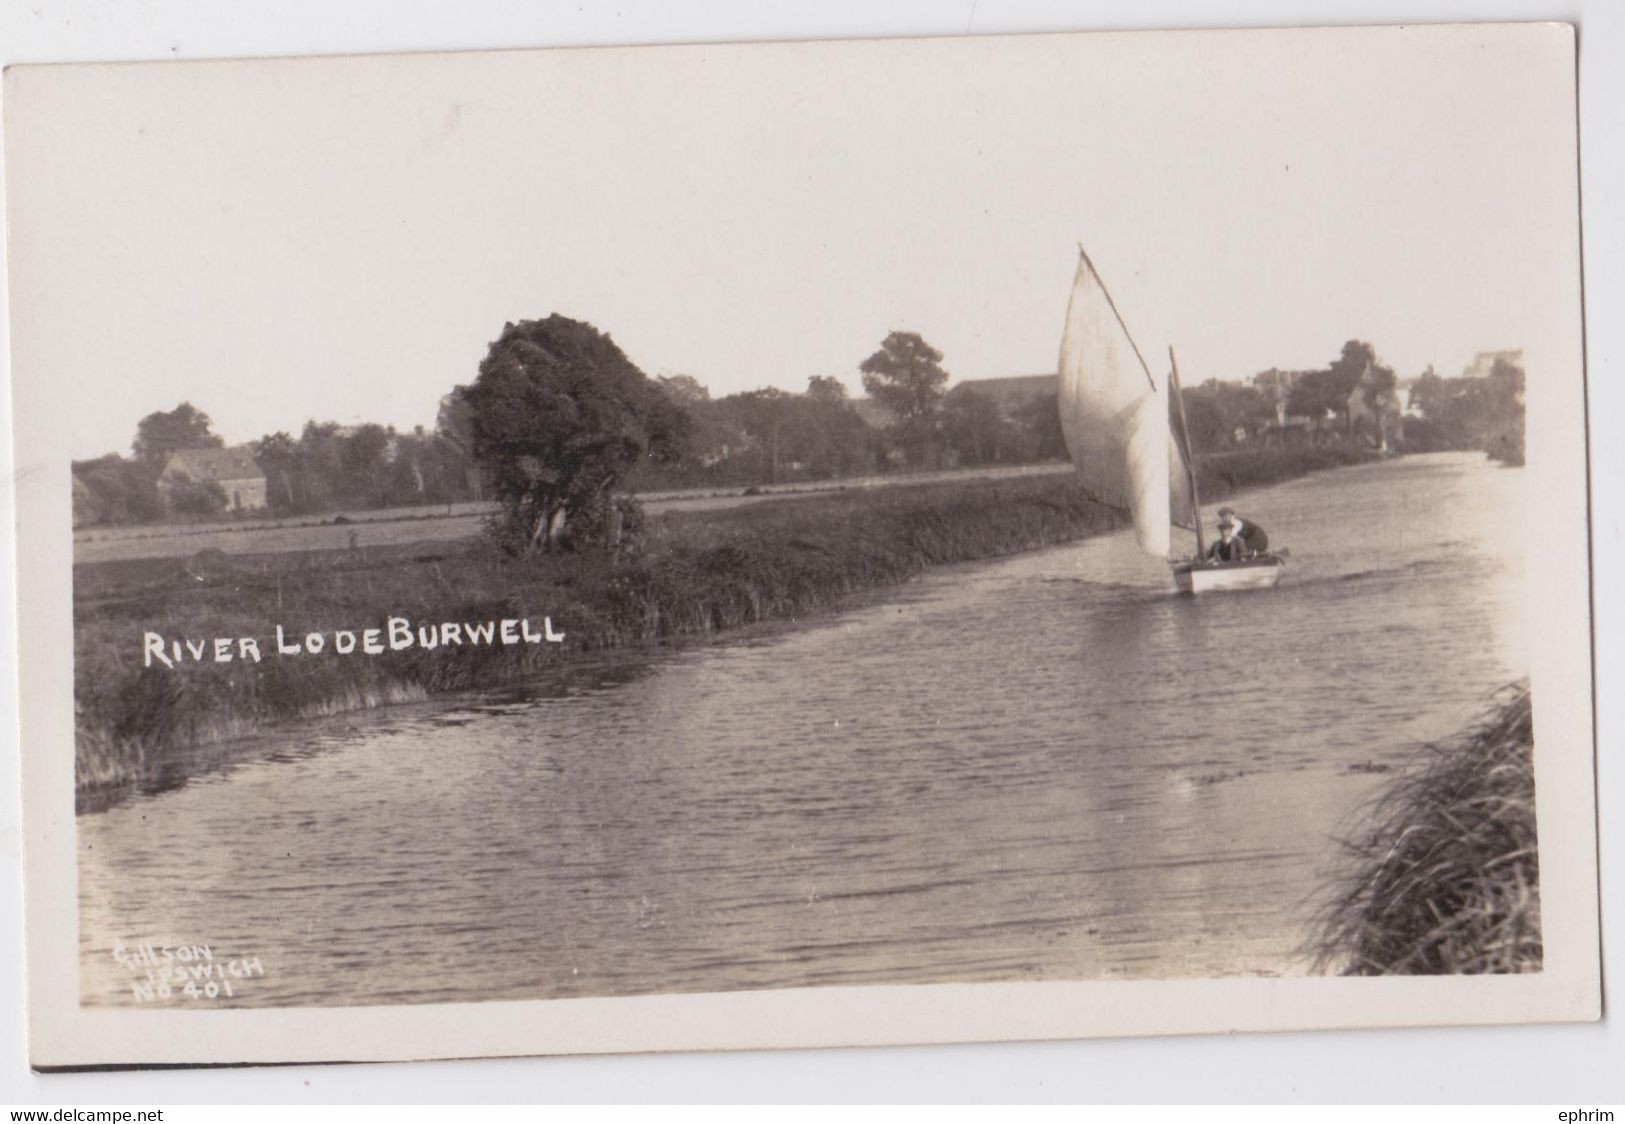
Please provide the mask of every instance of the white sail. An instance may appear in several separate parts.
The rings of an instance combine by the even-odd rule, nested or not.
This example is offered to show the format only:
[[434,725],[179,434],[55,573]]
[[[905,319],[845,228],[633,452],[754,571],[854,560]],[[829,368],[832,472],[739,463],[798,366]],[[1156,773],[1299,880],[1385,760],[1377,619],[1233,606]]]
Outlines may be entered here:
[[1087,255],[1082,252],[1069,304],[1059,363],[1059,410],[1065,440],[1088,496],[1100,503],[1130,513],[1140,546],[1145,552],[1164,557],[1169,554],[1172,523],[1194,524],[1181,454],[1170,433],[1168,383],[1152,377]]

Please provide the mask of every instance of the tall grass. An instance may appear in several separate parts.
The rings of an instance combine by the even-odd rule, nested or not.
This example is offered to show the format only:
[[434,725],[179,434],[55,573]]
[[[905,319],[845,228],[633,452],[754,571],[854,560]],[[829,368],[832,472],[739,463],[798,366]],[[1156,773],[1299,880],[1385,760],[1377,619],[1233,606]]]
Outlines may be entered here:
[[1418,763],[1378,798],[1364,832],[1346,844],[1350,866],[1333,888],[1323,915],[1317,950],[1319,968],[1354,975],[1511,973],[1540,971],[1542,955],[1530,692],[1527,681],[1507,687],[1500,704],[1451,740],[1427,747]]
[[1303,447],[1259,449],[1199,456],[1196,463],[1198,487],[1203,502],[1222,500],[1244,489],[1277,483],[1318,471],[1370,462],[1379,458],[1374,452],[1358,444],[1339,442]]

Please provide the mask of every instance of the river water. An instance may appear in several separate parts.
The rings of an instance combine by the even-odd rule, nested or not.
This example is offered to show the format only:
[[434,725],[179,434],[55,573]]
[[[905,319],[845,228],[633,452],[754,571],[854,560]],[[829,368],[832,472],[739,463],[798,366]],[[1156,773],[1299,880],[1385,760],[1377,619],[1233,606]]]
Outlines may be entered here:
[[328,720],[217,754],[215,766],[179,786],[79,816],[82,1002],[132,1006],[148,972],[135,949],[185,949],[232,990],[197,1002],[243,1005],[323,1005],[459,1001],[876,983],[1291,974],[1311,970],[1302,949],[1338,837],[1417,740],[1449,735],[1526,666],[1521,607],[1524,475],[1467,455],[1439,455],[1340,470],[1251,493],[1236,505],[1294,553],[1277,590],[1189,599],[1172,596],[1166,570],[1120,534],[1004,560],[949,568],[810,624],[611,662],[583,662],[526,688]]

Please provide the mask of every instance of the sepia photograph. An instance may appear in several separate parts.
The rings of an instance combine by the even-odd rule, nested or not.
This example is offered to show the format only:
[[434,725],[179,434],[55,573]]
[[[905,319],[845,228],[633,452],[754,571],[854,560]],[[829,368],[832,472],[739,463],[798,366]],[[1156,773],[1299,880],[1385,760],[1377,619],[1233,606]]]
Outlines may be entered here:
[[10,68],[5,80],[31,1021],[36,1066],[295,1061],[1595,1019],[1599,985],[1574,30],[1547,23],[674,46]]

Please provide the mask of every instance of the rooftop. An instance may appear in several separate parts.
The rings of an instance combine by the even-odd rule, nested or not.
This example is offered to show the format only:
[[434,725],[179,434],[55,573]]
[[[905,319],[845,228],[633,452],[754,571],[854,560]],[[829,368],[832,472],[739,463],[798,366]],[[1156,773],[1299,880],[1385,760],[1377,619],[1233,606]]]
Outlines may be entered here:
[[213,481],[260,479],[264,476],[249,445],[225,448],[209,447],[177,450],[170,457],[164,468],[165,475],[178,471],[198,480]]

